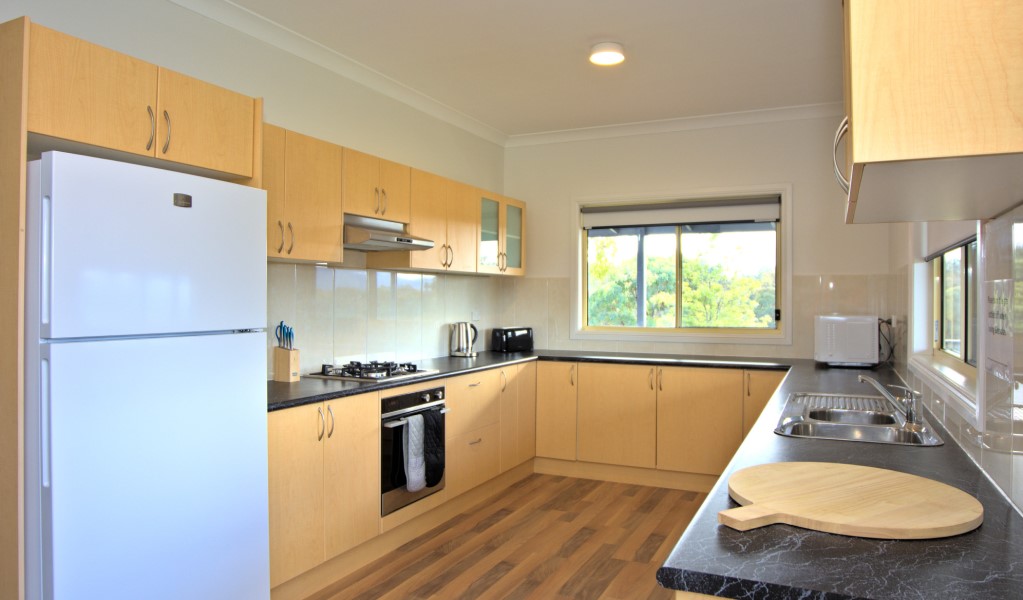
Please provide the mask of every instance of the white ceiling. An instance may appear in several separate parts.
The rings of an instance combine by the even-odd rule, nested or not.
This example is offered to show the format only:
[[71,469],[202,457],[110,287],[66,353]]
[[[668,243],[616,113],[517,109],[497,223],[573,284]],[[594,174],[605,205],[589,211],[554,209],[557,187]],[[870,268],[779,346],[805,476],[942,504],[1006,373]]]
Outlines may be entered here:
[[[332,0],[230,0],[235,5],[263,18],[285,35],[324,47],[368,72],[375,79],[402,91],[403,101],[418,97],[506,136],[511,136],[840,102],[842,91],[842,0]],[[603,40],[623,43],[627,56],[625,64],[610,68],[593,66],[587,61],[589,46]]]

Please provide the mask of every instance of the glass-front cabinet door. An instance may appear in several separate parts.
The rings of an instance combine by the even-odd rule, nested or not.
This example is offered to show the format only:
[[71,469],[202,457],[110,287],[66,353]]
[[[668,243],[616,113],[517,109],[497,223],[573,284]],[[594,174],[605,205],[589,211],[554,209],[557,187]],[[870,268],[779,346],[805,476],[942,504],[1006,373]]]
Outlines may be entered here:
[[485,196],[481,197],[480,227],[480,242],[478,258],[478,272],[500,273],[501,245],[500,233],[502,224],[500,216],[500,201]]
[[524,275],[525,204],[521,202],[494,194],[481,197],[480,212],[480,242],[478,260],[478,272],[510,275]]

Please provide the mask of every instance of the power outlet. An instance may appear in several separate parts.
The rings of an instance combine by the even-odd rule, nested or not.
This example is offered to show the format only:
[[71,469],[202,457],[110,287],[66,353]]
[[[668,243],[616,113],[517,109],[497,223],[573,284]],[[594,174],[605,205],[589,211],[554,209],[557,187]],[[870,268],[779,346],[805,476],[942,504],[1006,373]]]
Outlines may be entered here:
[[471,313],[471,321],[476,322],[480,321],[481,317],[480,315],[480,311],[476,310],[472,310]]
[[891,325],[891,329],[896,330],[898,325],[898,320],[896,315],[892,315],[890,318]]

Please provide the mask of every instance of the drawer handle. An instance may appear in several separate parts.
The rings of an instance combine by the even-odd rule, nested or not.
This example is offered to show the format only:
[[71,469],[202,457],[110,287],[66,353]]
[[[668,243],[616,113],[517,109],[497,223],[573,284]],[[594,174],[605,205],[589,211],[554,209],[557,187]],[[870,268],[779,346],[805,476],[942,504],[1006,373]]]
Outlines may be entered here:
[[849,129],[849,117],[845,116],[841,122],[835,134],[834,143],[833,159],[835,176],[838,183],[845,193],[848,194],[850,190],[850,181],[844,176],[838,163],[837,154],[840,142]]
[[481,385],[481,382],[474,382],[476,383],[471,383],[467,386],[471,388],[473,387],[477,387]]
[[469,445],[476,445],[481,443],[482,442],[482,438],[477,438],[476,440],[472,441],[469,442]]
[[156,128],[156,119],[155,115],[151,106],[147,106],[147,110],[151,125],[151,129],[149,139],[147,143],[145,148],[147,151],[152,149],[153,144],[155,140]]
[[167,127],[167,136],[162,151],[163,154],[167,154],[171,140],[171,119],[169,115],[168,111],[164,110],[163,114]]

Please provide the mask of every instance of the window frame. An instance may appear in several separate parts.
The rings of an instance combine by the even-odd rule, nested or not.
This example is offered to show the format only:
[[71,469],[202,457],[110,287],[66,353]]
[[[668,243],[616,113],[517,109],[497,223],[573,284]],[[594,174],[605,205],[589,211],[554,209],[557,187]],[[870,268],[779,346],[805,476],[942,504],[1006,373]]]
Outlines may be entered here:
[[[571,296],[570,339],[579,340],[618,342],[792,345],[792,237],[791,184],[772,185],[696,190],[675,194],[654,196],[634,194],[628,196],[575,198],[573,202],[572,236],[576,243]],[[782,312],[775,329],[715,328],[658,328],[586,326],[587,296],[587,236],[581,225],[580,208],[606,205],[626,206],[630,204],[672,203],[762,197],[774,194],[780,198],[779,219],[776,225],[776,308]],[[676,252],[676,260],[681,260],[680,253]]]
[[[977,309],[978,296],[975,287],[980,280],[976,281],[974,286],[970,285],[970,270],[979,273],[979,241],[977,236],[972,236],[925,257],[925,261],[930,263],[933,282],[932,313],[936,324],[932,344],[933,350],[949,358],[974,368],[978,365],[979,340],[976,336],[979,324],[970,325],[970,311]],[[961,250],[960,305],[956,317],[962,332],[961,339],[961,356],[945,347],[945,255],[956,250]],[[975,246],[970,260],[971,253],[969,249],[971,245]],[[973,336],[971,344],[971,332]]]

